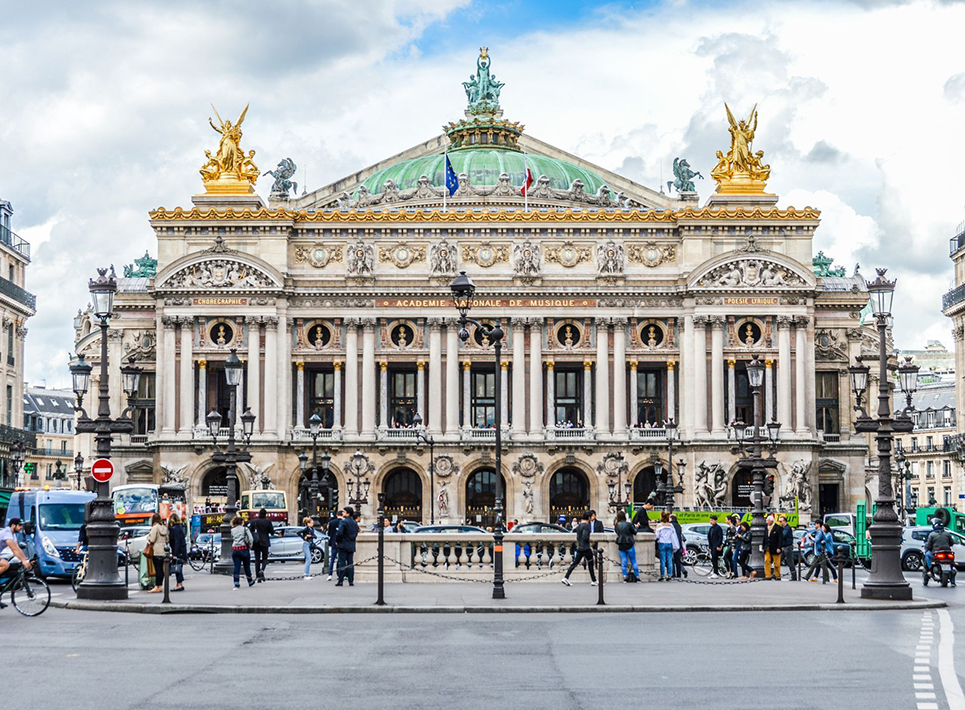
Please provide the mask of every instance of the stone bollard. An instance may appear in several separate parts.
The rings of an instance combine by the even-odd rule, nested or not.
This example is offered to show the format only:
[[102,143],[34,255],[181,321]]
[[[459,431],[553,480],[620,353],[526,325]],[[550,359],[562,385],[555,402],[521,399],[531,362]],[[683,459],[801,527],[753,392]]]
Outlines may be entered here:
[[163,596],[162,603],[167,604],[171,603],[169,595],[170,589],[170,568],[171,556],[166,554],[163,559],[163,575],[164,579],[163,586]]

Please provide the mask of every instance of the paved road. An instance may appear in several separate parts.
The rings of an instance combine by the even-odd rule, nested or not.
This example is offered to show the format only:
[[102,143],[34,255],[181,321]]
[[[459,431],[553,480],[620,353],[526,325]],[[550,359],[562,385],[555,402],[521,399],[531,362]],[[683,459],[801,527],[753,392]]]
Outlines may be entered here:
[[959,674],[965,677],[965,643],[948,649],[950,623],[965,629],[965,587],[924,593],[952,601],[949,611],[794,613],[751,613],[462,616],[458,615],[314,616],[247,615],[162,617],[51,609],[38,619],[25,619],[7,609],[0,614],[1,639],[21,641],[15,662],[17,684],[13,696],[22,708],[51,708],[69,702],[70,708],[202,708],[242,704],[246,707],[296,707],[342,695],[352,708],[490,708],[495,704],[535,708],[602,708],[641,703],[669,708],[742,705],[755,699],[780,708],[961,708],[953,694]]

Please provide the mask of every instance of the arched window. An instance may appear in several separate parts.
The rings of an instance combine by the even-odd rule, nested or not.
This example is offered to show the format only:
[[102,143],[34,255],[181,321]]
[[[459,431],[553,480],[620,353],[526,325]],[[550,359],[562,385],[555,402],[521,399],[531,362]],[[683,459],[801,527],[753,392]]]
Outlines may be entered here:
[[[495,526],[495,521],[494,507],[496,498],[496,475],[493,469],[479,469],[471,474],[466,480],[466,515],[468,524],[484,527]],[[505,498],[506,492],[506,482],[503,478],[503,504],[504,512],[507,507]]]
[[550,509],[551,519],[554,523],[561,515],[566,517],[567,521],[583,513],[590,507],[589,490],[589,484],[585,474],[576,469],[562,469],[554,474],[550,483]]
[[213,503],[223,503],[227,501],[227,484],[226,471],[224,467],[218,467],[207,472],[203,478],[201,484],[201,495],[206,498],[211,498]]
[[384,506],[386,515],[391,519],[394,515],[399,519],[422,522],[422,480],[416,472],[407,468],[399,468],[389,473],[384,480],[382,487],[385,498]]
[[633,489],[633,501],[635,505],[642,505],[656,489],[656,482],[654,468],[648,467],[639,471],[634,480]]

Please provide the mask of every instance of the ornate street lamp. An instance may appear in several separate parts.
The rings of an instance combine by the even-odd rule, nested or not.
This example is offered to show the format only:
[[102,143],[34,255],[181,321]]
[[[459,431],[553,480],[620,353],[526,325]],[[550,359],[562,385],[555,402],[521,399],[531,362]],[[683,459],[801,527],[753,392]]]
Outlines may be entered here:
[[912,401],[913,396],[917,389],[920,366],[913,364],[911,356],[905,356],[904,361],[898,368],[898,374],[900,387],[906,398],[906,406],[897,414],[893,423],[894,432],[905,433],[911,432],[914,428],[914,423],[909,413],[913,410]]
[[368,503],[367,495],[370,487],[370,481],[365,476],[374,468],[362,452],[358,449],[346,465],[346,473],[354,477],[354,481],[347,481],[348,495],[348,505],[353,506],[357,512],[361,506]]
[[434,524],[435,499],[434,494],[434,447],[435,443],[434,438],[427,435],[423,423],[423,419],[420,414],[416,413],[412,420],[413,424],[416,428],[416,436],[418,440],[427,444],[430,448],[429,477],[430,477],[430,524]]
[[462,342],[466,342],[470,336],[467,326],[470,322],[481,330],[482,337],[493,345],[495,357],[494,382],[495,426],[495,455],[496,489],[494,512],[496,517],[494,529],[494,566],[493,599],[505,599],[503,572],[503,495],[501,459],[502,438],[501,365],[502,340],[505,334],[498,320],[489,326],[468,317],[475,291],[475,286],[464,270],[460,272],[450,285],[451,294],[459,317],[460,328],[459,337]]
[[[629,479],[621,484],[623,474],[626,465],[620,465],[617,470],[617,479],[608,478],[607,483],[609,498],[608,507],[612,510],[627,509],[632,503],[632,484]],[[621,487],[624,490],[620,492]]]
[[221,555],[213,570],[221,574],[229,574],[233,573],[231,530],[231,521],[237,512],[238,485],[237,472],[237,463],[252,461],[248,451],[254,429],[255,415],[248,410],[240,417],[244,442],[242,449],[236,446],[237,390],[242,381],[243,374],[241,361],[237,356],[237,351],[232,348],[224,365],[226,381],[229,389],[229,406],[227,426],[227,441],[224,451],[220,447],[218,441],[221,432],[222,422],[221,414],[216,410],[212,410],[206,418],[215,450],[212,459],[215,463],[224,464],[227,488],[227,499],[220,528],[221,538]]
[[[744,471],[750,471],[752,479],[752,521],[751,526],[752,544],[749,565],[752,570],[760,575],[764,569],[764,561],[762,548],[766,527],[763,503],[765,474],[768,469],[777,469],[777,462],[775,456],[779,439],[780,423],[773,421],[764,426],[761,399],[765,365],[755,353],[751,362],[747,364],[748,381],[753,393],[753,424],[749,427],[742,421],[735,422],[732,426],[739,454],[738,467]],[[768,457],[764,456],[764,445],[768,447]]]
[[78,450],[78,452],[74,459],[74,469],[77,479],[77,490],[81,490],[84,459],[83,455]]
[[[673,420],[671,419],[664,422],[664,427],[668,444],[668,470],[666,480],[664,487],[664,496],[662,504],[666,506],[667,512],[673,512],[675,504],[675,494],[681,494],[683,491],[682,482],[674,482],[674,474],[673,447],[679,436],[679,429]],[[679,476],[682,480],[682,469]],[[682,462],[678,465],[683,466]]]
[[17,483],[17,487],[24,487],[25,483],[21,478],[24,460],[24,446],[22,442],[18,440],[10,446],[10,459],[13,472],[13,476]]
[[[861,413],[854,425],[858,432],[875,433],[878,458],[878,490],[872,524],[869,529],[873,551],[870,574],[860,592],[863,598],[907,600],[912,598],[912,589],[903,576],[900,563],[901,525],[896,511],[892,482],[891,449],[895,428],[890,406],[891,384],[888,372],[888,358],[886,338],[896,282],[886,279],[886,269],[877,269],[877,278],[867,284],[877,328],[879,351],[878,411],[876,419],[870,418],[861,406],[861,398],[867,386],[867,367],[860,364],[849,368],[852,388],[856,396],[856,410]],[[912,373],[906,370],[910,385],[918,383],[911,381]]]
[[[77,434],[93,433],[95,437],[95,451],[98,458],[110,459],[113,434],[132,433],[133,425],[132,419],[122,416],[116,420],[111,418],[110,405],[107,343],[109,324],[113,311],[113,301],[117,288],[116,277],[112,266],[109,275],[106,268],[98,268],[98,278],[89,280],[94,315],[99,319],[101,351],[97,417],[92,420],[83,408],[83,398],[89,387],[91,365],[80,355],[70,367],[73,389],[78,401],[75,408],[80,414],[75,429]],[[88,571],[77,590],[77,597],[85,599],[118,600],[127,598],[128,592],[118,573],[116,556],[118,531],[110,495],[110,487],[108,483],[95,483],[97,497],[90,504],[86,521],[89,543]]]
[[318,468],[317,440],[321,430],[322,420],[316,411],[309,419],[309,434],[312,440],[312,459],[311,478],[309,482],[309,490],[311,505],[311,510],[310,514],[317,525],[320,525],[320,519],[319,514],[320,506]]

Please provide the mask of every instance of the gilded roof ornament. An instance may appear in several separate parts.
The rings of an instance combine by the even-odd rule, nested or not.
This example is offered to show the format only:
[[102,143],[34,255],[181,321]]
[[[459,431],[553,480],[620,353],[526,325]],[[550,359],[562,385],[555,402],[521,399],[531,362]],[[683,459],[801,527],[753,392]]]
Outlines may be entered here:
[[253,186],[260,173],[253,160],[256,151],[250,150],[246,155],[240,146],[242,135],[241,127],[248,109],[247,104],[236,123],[222,120],[216,109],[211,105],[218,122],[217,126],[209,117],[209,124],[221,136],[217,153],[213,156],[210,151],[204,151],[208,161],[199,169],[207,194],[227,195],[250,194],[254,192]]
[[124,278],[153,278],[157,272],[157,260],[152,258],[146,250],[144,256],[134,260],[134,265],[124,265],[123,270]]
[[736,120],[726,103],[725,105],[731,139],[730,149],[725,156],[722,151],[717,151],[717,163],[710,174],[717,183],[717,194],[765,194],[764,189],[770,174],[770,166],[763,164],[763,151],[752,152],[752,144],[757,127],[757,105],[753,108],[747,120]]

